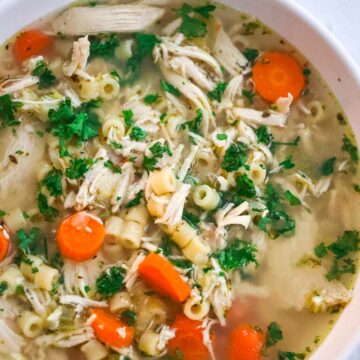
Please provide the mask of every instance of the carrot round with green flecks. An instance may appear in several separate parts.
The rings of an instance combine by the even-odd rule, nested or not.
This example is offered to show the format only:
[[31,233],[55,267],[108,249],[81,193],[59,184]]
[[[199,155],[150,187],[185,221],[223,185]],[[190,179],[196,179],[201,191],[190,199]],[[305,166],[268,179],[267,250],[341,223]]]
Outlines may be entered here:
[[59,226],[57,230],[57,244],[62,255],[66,258],[79,262],[91,259],[98,251],[101,247],[103,243],[105,235],[105,231],[103,223],[100,218],[86,212],[78,212],[64,219]]
[[289,93],[296,99],[301,95],[305,85],[305,79],[302,67],[294,57],[289,54],[281,52],[266,52],[256,62],[252,70],[253,75],[252,78],[254,82],[256,91],[258,92],[261,97],[270,102],[274,102],[281,97],[287,97]]
[[140,264],[138,270],[140,277],[151,287],[159,293],[163,295],[168,296],[175,301],[182,302],[186,300],[190,295],[191,289],[189,285],[181,278],[179,274],[171,264],[170,262],[161,256],[153,253],[147,256]]

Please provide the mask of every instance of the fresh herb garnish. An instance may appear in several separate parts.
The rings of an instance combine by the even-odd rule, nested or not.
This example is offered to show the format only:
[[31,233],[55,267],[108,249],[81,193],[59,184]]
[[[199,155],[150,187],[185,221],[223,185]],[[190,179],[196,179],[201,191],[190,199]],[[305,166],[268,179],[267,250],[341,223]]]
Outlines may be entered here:
[[21,103],[12,101],[10,94],[7,94],[0,96],[0,117],[2,121],[3,126],[13,126],[18,125],[21,123],[19,121],[15,119],[15,115],[16,111],[21,105]]
[[279,351],[278,356],[278,360],[301,360],[305,359],[305,354],[303,353],[287,352],[283,351]]
[[99,277],[96,281],[96,288],[98,293],[105,297],[109,297],[113,295],[123,288],[123,283],[125,276],[125,272],[126,272],[124,268],[120,267],[113,266],[104,271]]
[[353,187],[356,192],[360,193],[360,185],[358,184],[353,184]]
[[123,110],[122,113],[124,120],[125,125],[129,128],[131,128],[133,126],[134,122],[133,117],[134,115],[132,110],[130,109],[125,109],[127,110]]
[[55,208],[50,206],[48,203],[47,197],[42,193],[40,192],[37,197],[37,202],[40,213],[41,213],[46,221],[52,221],[59,215],[59,211]]
[[104,166],[111,170],[114,173],[120,174],[122,173],[121,168],[117,166],[113,163],[111,159],[108,159],[108,160],[104,162]]
[[177,267],[181,269],[191,269],[193,265],[191,261],[184,259],[178,259],[173,258],[169,259],[170,263]]
[[236,193],[236,196],[242,197],[243,196],[249,198],[254,198],[256,195],[256,191],[254,183],[248,176],[247,174],[242,174],[236,178],[236,185],[235,189]]
[[262,125],[255,131],[257,138],[258,142],[267,145],[271,144],[273,137],[273,135],[269,131],[266,126]]
[[201,221],[200,222],[200,218],[192,213],[185,209],[184,210],[182,215],[182,219],[188,223],[191,226],[195,229],[198,229]]
[[247,158],[247,149],[248,151],[247,145],[241,142],[236,142],[238,143],[232,143],[228,148],[225,153],[223,161],[221,165],[222,169],[223,169],[229,172],[232,172],[237,170],[244,165],[245,165]]
[[47,191],[48,190],[50,195],[53,196],[57,197],[63,194],[62,183],[62,174],[60,170],[54,169],[47,173],[47,174],[43,179],[41,182],[41,185],[46,187]]
[[291,206],[294,206],[301,205],[301,200],[292,193],[292,192],[288,190],[284,192],[284,198],[289,202]]
[[148,105],[150,105],[158,101],[160,97],[160,95],[158,94],[149,94],[144,97],[144,103]]
[[250,104],[253,104],[253,99],[255,95],[255,93],[249,90],[243,89],[242,92],[242,96],[246,98]]
[[336,162],[336,157],[331,157],[333,158],[330,158],[323,163],[321,167],[321,174],[324,176],[328,176],[332,174],[333,174],[334,170],[335,160]]
[[224,93],[228,85],[228,83],[224,82],[218,82],[216,85],[215,89],[211,90],[213,91],[208,92],[208,97],[212,99],[218,101],[216,102],[221,102],[222,96]]
[[280,164],[279,165],[283,167],[285,169],[291,169],[295,167],[295,163],[292,160],[292,156],[288,156],[284,161],[280,162]]
[[5,216],[7,213],[6,211],[0,209],[0,218]]
[[56,83],[57,80],[55,76],[52,71],[48,68],[45,62],[45,61],[42,60],[37,62],[35,67],[33,71],[32,70],[32,75],[39,77],[39,88],[48,88],[52,86]]
[[70,160],[70,165],[66,170],[65,172],[66,176],[70,179],[77,179],[82,178],[94,163],[94,160],[90,158],[80,158],[76,159],[74,158]]
[[225,270],[231,270],[242,269],[251,263],[258,265],[255,254],[257,251],[256,247],[250,243],[237,239],[235,239],[232,243],[228,244],[224,249],[212,254],[218,261],[221,267]]
[[349,154],[352,161],[356,163],[358,162],[359,158],[358,150],[357,146],[353,144],[349,138],[345,135],[343,137],[343,144],[341,149]]
[[1,283],[0,281],[0,296],[4,294],[4,293],[8,288],[8,283],[6,281],[2,281]]
[[120,42],[119,37],[115,34],[103,34],[96,36],[89,36],[90,46],[90,59],[98,57],[109,59],[113,58],[115,53],[115,49],[119,46]]
[[178,88],[177,88],[168,82],[164,80],[161,79],[160,81],[160,85],[162,90],[171,94],[177,97],[180,97],[181,95],[181,93]]
[[265,342],[265,345],[267,348],[275,345],[280,341],[283,339],[283,334],[279,324],[276,322],[272,322],[268,325],[267,330]]
[[135,312],[128,309],[121,313],[121,318],[127,325],[132,326],[135,324],[137,316]]
[[156,168],[157,162],[158,159],[163,157],[165,153],[172,157],[172,153],[170,149],[167,144],[163,145],[162,146],[160,142],[156,142],[156,143],[149,148],[149,149],[153,156],[149,157],[145,155],[143,161],[142,165],[148,172],[152,171]]
[[189,131],[194,133],[197,134],[201,134],[201,125],[203,117],[203,114],[201,110],[199,109],[197,109],[196,113],[198,114],[196,116],[193,120],[183,123],[180,128],[183,129],[188,128]]
[[139,205],[144,196],[144,195],[143,191],[139,191],[132,200],[128,202],[128,203],[125,207],[128,209],[136,206]]
[[41,235],[39,228],[32,227],[27,233],[24,229],[18,230],[16,234],[16,243],[21,251],[25,256],[29,254],[36,255],[45,255],[47,258],[47,247],[46,238]]
[[259,51],[256,49],[250,48],[246,48],[243,53],[245,57],[246,57],[249,62],[251,62],[255,61],[258,57],[259,55]]
[[221,141],[226,140],[227,140],[228,137],[227,134],[223,133],[218,133],[220,134],[216,134],[216,138]]
[[147,135],[147,132],[143,129],[139,127],[135,126],[134,126],[131,131],[129,135],[131,139],[136,141],[140,141],[145,139]]

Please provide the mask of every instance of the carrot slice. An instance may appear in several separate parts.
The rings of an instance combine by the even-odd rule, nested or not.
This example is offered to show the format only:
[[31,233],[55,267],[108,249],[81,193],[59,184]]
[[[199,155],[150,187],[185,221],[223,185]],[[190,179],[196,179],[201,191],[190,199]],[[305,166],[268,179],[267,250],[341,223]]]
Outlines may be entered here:
[[169,354],[175,358],[180,358],[180,357],[184,360],[205,360],[209,359],[209,353],[207,348],[204,344],[202,322],[200,321],[192,320],[188,318],[182,314],[176,315],[176,317],[172,327],[175,331],[175,337],[168,342],[168,348]]
[[22,62],[31,57],[39,55],[44,53],[52,48],[54,42],[54,38],[49,36],[38,30],[30,30],[21,33],[16,39],[12,47],[13,54],[18,62]]
[[95,315],[96,316],[94,320],[91,324],[97,339],[106,344],[117,348],[130,346],[132,344],[134,335],[134,330],[122,321],[118,319],[108,312],[102,309],[98,308],[94,308],[90,310],[91,315]]
[[9,233],[6,228],[2,225],[0,225],[0,261],[2,261],[7,255],[9,251],[10,245],[10,237]]
[[302,67],[294,57],[286,53],[276,52],[267,52],[260,57],[256,62],[252,70],[256,91],[267,101],[274,102],[281,97],[287,97],[290,92],[295,99],[301,95],[305,85],[305,79]]
[[64,219],[57,229],[57,243],[60,251],[63,256],[74,261],[78,261],[78,262],[87,260],[93,257],[98,251],[103,244],[105,233],[104,226],[101,220],[97,217],[86,212],[78,212]]
[[255,329],[249,325],[240,325],[232,332],[230,336],[229,357],[230,360],[256,360],[260,359],[261,354],[261,350],[264,342],[264,334],[260,331]]
[[146,257],[139,266],[138,270],[139,274],[146,283],[162,295],[168,296],[175,301],[179,302],[183,302],[189,297],[191,290],[190,286],[182,279],[171,263],[161,256],[153,253]]

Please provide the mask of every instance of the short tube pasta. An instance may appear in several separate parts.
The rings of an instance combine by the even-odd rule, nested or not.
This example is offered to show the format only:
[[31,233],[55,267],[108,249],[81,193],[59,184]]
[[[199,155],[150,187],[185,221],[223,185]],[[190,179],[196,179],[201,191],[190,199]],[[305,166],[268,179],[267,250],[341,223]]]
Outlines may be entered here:
[[207,316],[210,310],[210,303],[206,300],[195,300],[192,298],[190,298],[185,302],[184,307],[184,314],[189,318],[193,320],[201,320]]
[[12,210],[8,212],[9,213],[3,217],[4,221],[8,228],[13,232],[15,232],[22,228],[26,227],[26,223],[27,223],[22,210],[20,208],[16,208]]
[[83,80],[80,82],[79,89],[79,94],[81,98],[85,100],[89,100],[98,98],[100,94],[98,81],[94,80]]
[[49,291],[51,291],[59,276],[59,272],[57,269],[50,267],[46,265],[42,265],[39,267],[39,271],[35,273],[34,282],[35,285],[42,289]]
[[86,360],[102,360],[108,357],[108,351],[106,347],[98,341],[96,340],[91,340],[80,347],[81,351],[85,356]]
[[218,192],[207,185],[201,185],[196,187],[193,193],[193,200],[195,204],[207,211],[215,209],[219,204],[220,200],[220,196]]
[[142,203],[134,207],[130,208],[125,216],[125,220],[136,222],[142,226],[144,227],[144,226],[148,224],[149,217],[149,213],[145,205],[145,204]]
[[142,238],[144,231],[142,226],[136,222],[132,221],[124,221],[124,223],[121,235],[119,236],[119,240],[120,244],[126,248],[131,249],[136,249],[140,248],[140,246]]
[[179,248],[183,248],[190,243],[193,239],[197,237],[197,231],[192,227],[185,221],[181,221],[180,224],[177,225],[175,230],[172,234],[172,238],[175,243],[181,247]]
[[159,218],[163,216],[166,210],[166,200],[168,200],[168,197],[162,196],[163,199],[159,198],[158,199],[151,197],[150,198],[147,202],[147,209],[151,216]]
[[168,168],[166,168],[162,170],[158,170],[151,173],[151,186],[156,195],[160,196],[169,193],[173,193],[176,189],[176,179],[174,174],[172,170]]
[[108,136],[109,138],[111,134],[113,138],[120,139],[124,136],[125,132],[125,127],[123,121],[119,116],[113,115],[108,115],[105,119],[105,120],[102,126],[102,135],[107,138]]
[[22,260],[20,263],[20,270],[23,275],[28,279],[32,281],[34,281],[35,275],[38,270],[43,263],[43,260],[39,257],[32,255],[27,255],[26,258],[27,262],[26,262]]
[[264,165],[257,164],[253,164],[250,166],[250,170],[247,172],[250,178],[254,183],[256,186],[260,185],[264,183],[266,178],[266,170]]
[[29,338],[34,338],[40,334],[43,328],[44,324],[44,320],[38,315],[34,312],[30,311],[23,311],[17,321],[20,329],[21,331],[24,335],[25,336]]
[[121,236],[123,229],[124,225],[124,221],[121,217],[117,216],[111,216],[106,220],[105,225],[106,236],[107,236],[109,241],[115,243],[113,242],[118,242]]
[[150,330],[146,330],[142,335],[139,340],[138,346],[141,351],[150,356],[156,356],[160,354],[160,352],[158,348],[158,345],[160,341],[160,335],[156,333],[157,332]]
[[115,98],[119,95],[120,87],[119,83],[115,78],[110,75],[107,75],[102,77],[99,81],[99,93],[102,98],[107,100],[111,100]]
[[129,293],[125,292],[120,292],[111,297],[111,298],[109,302],[109,308],[111,312],[115,313],[120,312],[124,310],[133,308],[132,301],[131,297],[130,297]]
[[7,291],[6,289],[7,294],[11,295],[15,294],[16,291],[18,287],[24,284],[25,280],[24,276],[16,266],[11,266],[0,275],[0,283],[5,282],[7,285]]
[[324,111],[324,105],[319,101],[316,100],[312,101],[307,104],[307,108],[310,110],[311,116],[313,121],[317,122],[322,120],[324,116],[325,112]]
[[199,264],[206,263],[208,259],[208,254],[210,253],[210,249],[197,235],[197,237],[193,239],[190,243],[183,248],[182,251],[185,257],[191,261],[196,264]]

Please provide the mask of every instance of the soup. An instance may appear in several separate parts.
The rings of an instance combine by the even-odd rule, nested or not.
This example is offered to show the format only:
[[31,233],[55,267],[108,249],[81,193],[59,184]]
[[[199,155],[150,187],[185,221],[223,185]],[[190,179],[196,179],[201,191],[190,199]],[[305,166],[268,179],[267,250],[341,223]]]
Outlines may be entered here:
[[220,5],[148,0],[128,5],[118,1],[79,3],[29,26],[4,45],[0,53],[0,139],[0,353],[2,359],[135,359],[152,358],[187,360],[226,359],[235,360],[278,359],[282,360],[305,359],[313,352],[331,328],[343,308],[351,301],[359,248],[358,181],[357,173],[359,157],[354,135],[339,104],[314,67],[286,41],[251,16]]

